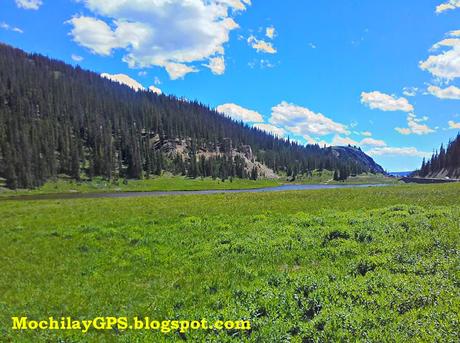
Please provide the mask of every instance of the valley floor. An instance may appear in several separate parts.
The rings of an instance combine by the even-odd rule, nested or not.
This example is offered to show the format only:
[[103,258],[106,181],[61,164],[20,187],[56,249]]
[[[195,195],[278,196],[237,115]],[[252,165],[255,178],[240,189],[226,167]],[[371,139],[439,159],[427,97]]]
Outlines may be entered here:
[[329,171],[315,172],[309,177],[299,177],[292,181],[286,181],[286,177],[281,177],[278,179],[262,179],[254,180],[233,178],[223,181],[219,179],[205,178],[198,178],[194,179],[180,176],[164,176],[141,180],[119,180],[115,182],[111,182],[100,178],[96,178],[91,181],[85,181],[79,182],[67,179],[59,179],[55,181],[50,181],[41,187],[31,190],[20,189],[18,190],[12,190],[0,187],[0,197],[7,197],[29,195],[60,194],[114,193],[119,192],[143,192],[166,191],[190,191],[213,190],[238,190],[263,188],[279,186],[285,184],[398,184],[398,179],[389,177],[379,174],[365,174],[350,178],[343,182],[333,181],[333,173]]
[[[459,332],[460,293],[460,184],[439,185],[407,185],[392,187],[253,194],[192,195],[151,198],[36,201],[5,201],[0,204],[0,257],[0,339],[7,341],[118,341],[122,342],[167,341],[249,342],[314,341],[457,341]],[[251,331],[219,330],[162,333],[155,331],[91,331],[85,334],[78,331],[11,331],[11,316],[27,316],[34,319],[68,316],[84,320],[107,315],[164,319],[250,320]]]

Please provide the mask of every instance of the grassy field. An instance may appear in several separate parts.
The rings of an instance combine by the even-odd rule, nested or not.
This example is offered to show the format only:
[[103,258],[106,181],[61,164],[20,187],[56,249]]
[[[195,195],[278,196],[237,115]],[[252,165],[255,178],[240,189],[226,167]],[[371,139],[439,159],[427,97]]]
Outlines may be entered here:
[[333,172],[325,171],[314,171],[310,177],[300,176],[293,182],[287,182],[285,176],[278,179],[266,179],[252,180],[235,178],[230,180],[223,181],[219,179],[205,178],[200,178],[194,179],[178,176],[164,176],[141,180],[133,180],[110,182],[101,178],[96,178],[91,181],[86,181],[78,182],[66,179],[59,179],[54,181],[50,181],[41,187],[31,190],[11,190],[4,187],[0,187],[0,197],[9,197],[19,195],[35,195],[69,193],[104,193],[127,192],[168,191],[222,190],[245,189],[252,189],[278,186],[284,184],[364,184],[397,184],[399,180],[381,175],[365,174],[350,178],[344,182],[336,182],[332,180]]
[[247,179],[235,179],[223,181],[218,179],[206,178],[200,178],[194,179],[177,176],[163,176],[149,179],[139,180],[134,180],[111,182],[98,178],[91,181],[78,182],[70,180],[64,180],[50,181],[41,187],[33,190],[9,190],[5,188],[0,189],[0,196],[29,195],[33,195],[63,193],[99,193],[122,192],[170,191],[214,190],[237,189],[251,189],[277,186],[281,184],[279,180],[260,179],[255,181]]
[[[294,181],[291,181],[291,183],[304,184],[397,184],[401,182],[396,178],[389,177],[382,174],[362,173],[364,174],[349,177],[346,181],[334,181],[333,178],[334,172],[327,170],[318,171],[320,170],[315,170],[309,175],[298,175]],[[280,179],[288,179],[285,175]]]
[[[458,342],[460,303],[460,184],[416,185],[367,189],[349,189],[257,194],[225,194],[201,196],[194,195],[144,198],[41,201],[5,201],[0,204],[0,257],[0,341],[119,342],[205,341],[210,342],[286,342],[383,341]],[[19,332],[11,330],[11,316],[27,316],[35,319],[66,316],[83,319],[106,315],[165,319],[250,320],[252,329],[248,332],[211,330],[164,334],[154,331],[90,331],[86,334],[76,331],[35,331]]]

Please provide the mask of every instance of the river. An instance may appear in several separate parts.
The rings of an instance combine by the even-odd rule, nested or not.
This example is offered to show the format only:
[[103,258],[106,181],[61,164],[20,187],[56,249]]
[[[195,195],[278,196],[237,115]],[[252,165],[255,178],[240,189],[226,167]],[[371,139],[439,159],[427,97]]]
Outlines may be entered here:
[[293,185],[281,185],[281,186],[252,189],[222,190],[207,190],[185,191],[160,191],[138,192],[117,192],[95,193],[60,193],[50,194],[28,195],[24,195],[8,197],[0,197],[0,201],[11,200],[53,200],[76,199],[109,198],[149,197],[188,195],[203,195],[227,193],[262,193],[273,192],[296,191],[302,191],[326,189],[358,188],[377,187],[389,186],[386,184],[368,184],[346,185],[307,184],[303,185],[291,184]]

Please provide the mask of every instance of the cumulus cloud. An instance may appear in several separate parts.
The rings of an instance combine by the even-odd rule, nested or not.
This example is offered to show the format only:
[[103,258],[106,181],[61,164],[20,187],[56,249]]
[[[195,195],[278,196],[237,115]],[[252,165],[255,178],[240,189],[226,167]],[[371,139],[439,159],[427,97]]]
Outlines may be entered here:
[[435,130],[431,128],[427,125],[421,123],[426,121],[430,118],[426,117],[418,118],[413,114],[409,114],[407,117],[408,128],[400,128],[398,127],[394,129],[401,134],[406,135],[414,134],[419,135],[424,135],[435,132]]
[[348,137],[343,137],[339,135],[335,135],[332,141],[332,145],[337,146],[348,146],[346,145],[358,146],[359,144],[358,142]]
[[360,143],[361,146],[369,146],[380,147],[384,147],[388,144],[382,140],[375,139],[371,138],[364,138]]
[[417,148],[413,147],[377,147],[373,149],[366,152],[369,156],[375,157],[376,156],[398,156],[419,157],[427,157],[431,156],[431,153],[417,150]]
[[277,52],[276,48],[274,48],[272,43],[257,39],[255,36],[251,35],[247,40],[250,45],[258,52],[260,52],[270,54],[276,54]]
[[74,54],[71,55],[72,60],[76,62],[80,62],[83,61],[84,58],[81,56]]
[[179,79],[184,78],[184,76],[190,73],[194,73],[199,71],[194,67],[179,63],[167,63],[164,67],[168,73],[171,79],[171,80],[175,80]]
[[207,67],[211,70],[213,74],[218,75],[223,75],[225,72],[226,67],[225,65],[225,61],[223,56],[218,56],[220,57],[215,57],[210,59],[208,64],[204,65]]
[[144,87],[138,82],[127,75],[123,74],[113,74],[103,73],[102,72],[101,77],[106,78],[114,82],[120,83],[121,84],[126,85],[135,90],[135,91],[144,90]]
[[299,136],[312,135],[317,135],[322,136],[330,134],[338,134],[349,135],[350,133],[345,125],[336,122],[320,113],[316,113],[307,108],[288,103],[284,101],[272,108],[270,123],[277,126],[282,127],[291,132]]
[[17,27],[10,26],[10,25],[4,22],[1,22],[0,24],[0,28],[9,31],[11,31],[19,33],[23,33],[23,30]]
[[449,121],[448,123],[449,127],[449,128],[454,129],[460,129],[460,122]]
[[114,49],[124,49],[126,53],[123,59],[131,68],[144,68],[154,66],[164,67],[173,79],[180,78],[191,72],[199,71],[192,64],[199,61],[207,61],[212,71],[222,72],[222,60],[214,60],[225,55],[224,44],[228,42],[230,32],[239,27],[232,17],[233,12],[242,11],[250,4],[250,0],[158,0],[118,0],[114,1],[92,0],[81,0],[95,16],[76,15],[69,22],[72,26],[71,35],[78,44],[87,48],[94,53],[105,56],[110,55]]
[[22,8],[28,10],[38,10],[42,4],[42,1],[40,0],[17,0],[15,1],[18,8]]
[[435,86],[429,86],[428,88],[428,92],[433,95],[441,99],[447,99],[460,100],[460,88],[453,86],[448,87],[443,89],[439,87]]
[[161,89],[157,88],[157,87],[153,85],[149,87],[149,89],[150,91],[159,95],[163,94],[162,93]]
[[238,105],[232,103],[228,103],[218,106],[216,109],[217,112],[222,113],[233,119],[240,121],[256,123],[257,122],[263,122],[264,120],[261,114],[255,111],[247,109]]
[[266,30],[266,36],[271,39],[273,39],[275,37],[276,33],[276,29],[272,26],[273,27],[267,27]]
[[384,147],[388,145],[382,140],[379,140],[371,138],[365,138],[359,142],[352,139],[348,137],[343,137],[339,135],[335,135],[332,141],[332,145],[339,146],[347,146],[345,145],[358,146],[379,147]]
[[[439,54],[430,55],[427,60],[420,62],[420,68],[431,73],[434,76],[449,81],[454,79],[460,77],[460,39],[456,38],[447,38],[435,44],[431,50],[435,51],[444,48]],[[458,37],[459,31],[453,31],[448,33],[448,36],[453,37]]]
[[460,0],[449,0],[446,2],[441,4],[436,7],[436,13],[438,13],[438,14],[449,10],[453,10],[457,8],[460,8]]
[[378,109],[384,111],[398,111],[411,112],[415,109],[409,102],[406,98],[402,97],[398,98],[394,96],[385,94],[378,91],[374,91],[369,93],[365,92],[362,92],[361,97],[361,103],[366,105],[372,109]]
[[274,135],[281,138],[285,136],[287,133],[285,130],[274,125],[263,123],[257,123],[259,124],[254,124],[253,127]]

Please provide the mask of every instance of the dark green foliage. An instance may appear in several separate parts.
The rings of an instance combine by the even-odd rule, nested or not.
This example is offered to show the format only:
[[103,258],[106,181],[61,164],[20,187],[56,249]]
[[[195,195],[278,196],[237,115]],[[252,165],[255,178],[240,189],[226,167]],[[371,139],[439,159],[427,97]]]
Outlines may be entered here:
[[[9,188],[33,188],[41,185],[48,179],[64,175],[76,180],[98,176],[111,180],[149,177],[166,171],[195,178],[201,176],[225,179],[235,177],[257,179],[257,171],[245,170],[245,161],[239,156],[234,156],[233,151],[242,151],[246,147],[251,147],[255,160],[278,172],[283,172],[293,177],[315,170],[340,170],[340,180],[344,179],[352,172],[356,174],[369,171],[369,167],[352,160],[336,157],[330,148],[324,149],[317,145],[301,146],[291,141],[278,138],[230,119],[195,101],[187,101],[171,96],[160,95],[144,91],[136,92],[128,87],[107,80],[94,73],[34,54],[30,55],[5,45],[0,45],[0,177],[5,178]],[[185,156],[171,155],[162,150],[165,145],[178,140],[187,141],[190,152]],[[198,157],[201,150],[221,153],[207,158]]]
[[423,177],[430,176],[437,176],[435,175],[441,172],[444,172],[444,175],[456,178],[460,178],[460,135],[459,133],[454,141],[450,141],[446,150],[442,144],[439,152],[437,151],[434,153],[430,160],[427,161],[424,159],[420,170],[416,172],[416,174]]

